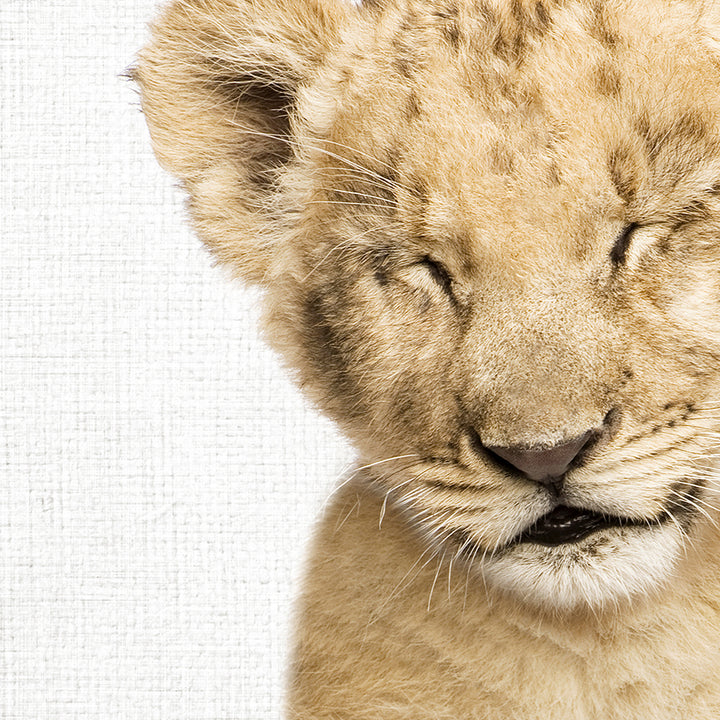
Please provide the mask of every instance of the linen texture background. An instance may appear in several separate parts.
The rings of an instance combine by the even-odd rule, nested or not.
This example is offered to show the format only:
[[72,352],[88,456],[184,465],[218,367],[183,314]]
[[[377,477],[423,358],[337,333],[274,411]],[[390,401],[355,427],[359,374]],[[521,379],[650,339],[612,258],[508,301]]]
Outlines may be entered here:
[[244,290],[214,264],[186,223],[182,195],[155,162],[134,88],[120,76],[147,38],[147,23],[158,11],[152,0],[87,3],[80,0],[4,0],[0,5],[1,140],[0,413],[0,718],[11,720],[140,718],[144,719],[279,718],[293,597],[313,521],[331,487],[347,467],[352,453],[330,425],[307,406],[257,335],[258,294]]

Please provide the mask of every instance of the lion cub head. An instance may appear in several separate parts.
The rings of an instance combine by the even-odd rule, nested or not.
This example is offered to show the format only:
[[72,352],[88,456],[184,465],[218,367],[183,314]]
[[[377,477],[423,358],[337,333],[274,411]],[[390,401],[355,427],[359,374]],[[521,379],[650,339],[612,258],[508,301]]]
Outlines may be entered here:
[[648,591],[670,578],[687,545],[717,514],[715,463],[720,382],[720,22],[692,1],[403,0],[357,7],[332,0],[178,0],[162,16],[136,70],[158,157],[184,181],[197,230],[217,256],[246,280],[266,287],[268,334],[317,404],[336,420],[356,445],[378,491],[404,512],[409,530],[479,569],[488,585],[548,608],[597,607]]

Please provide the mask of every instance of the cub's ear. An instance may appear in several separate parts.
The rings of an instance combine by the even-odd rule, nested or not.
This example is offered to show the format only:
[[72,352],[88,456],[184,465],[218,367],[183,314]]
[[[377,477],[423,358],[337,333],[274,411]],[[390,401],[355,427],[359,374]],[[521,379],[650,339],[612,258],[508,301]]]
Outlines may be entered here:
[[290,120],[298,87],[310,79],[327,54],[337,46],[342,29],[353,9],[346,0],[175,0],[153,26],[151,43],[141,52],[132,75],[141,88],[142,104],[158,159],[162,165],[180,178],[190,197],[190,208],[197,232],[222,262],[227,263],[248,282],[261,283],[273,253],[272,223],[267,206],[275,177],[294,154]]

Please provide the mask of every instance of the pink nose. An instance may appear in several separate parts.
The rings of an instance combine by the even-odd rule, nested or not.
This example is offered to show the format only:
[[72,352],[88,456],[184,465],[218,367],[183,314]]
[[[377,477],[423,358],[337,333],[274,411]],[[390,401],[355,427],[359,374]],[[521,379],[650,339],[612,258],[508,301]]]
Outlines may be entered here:
[[547,448],[538,448],[518,446],[503,447],[499,446],[490,446],[485,448],[509,463],[531,480],[550,485],[556,483],[557,479],[564,475],[570,465],[580,452],[590,440],[594,432],[590,430],[567,442]]

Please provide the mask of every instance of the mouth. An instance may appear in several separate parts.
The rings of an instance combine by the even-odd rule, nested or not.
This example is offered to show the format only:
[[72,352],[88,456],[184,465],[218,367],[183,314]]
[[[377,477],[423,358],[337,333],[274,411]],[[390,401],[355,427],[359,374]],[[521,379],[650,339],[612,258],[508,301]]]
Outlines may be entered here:
[[531,526],[518,535],[509,545],[532,543],[547,546],[554,546],[579,542],[593,533],[610,528],[636,526],[640,525],[647,526],[648,522],[644,520],[638,520],[599,513],[591,510],[576,508],[560,505],[539,519]]

